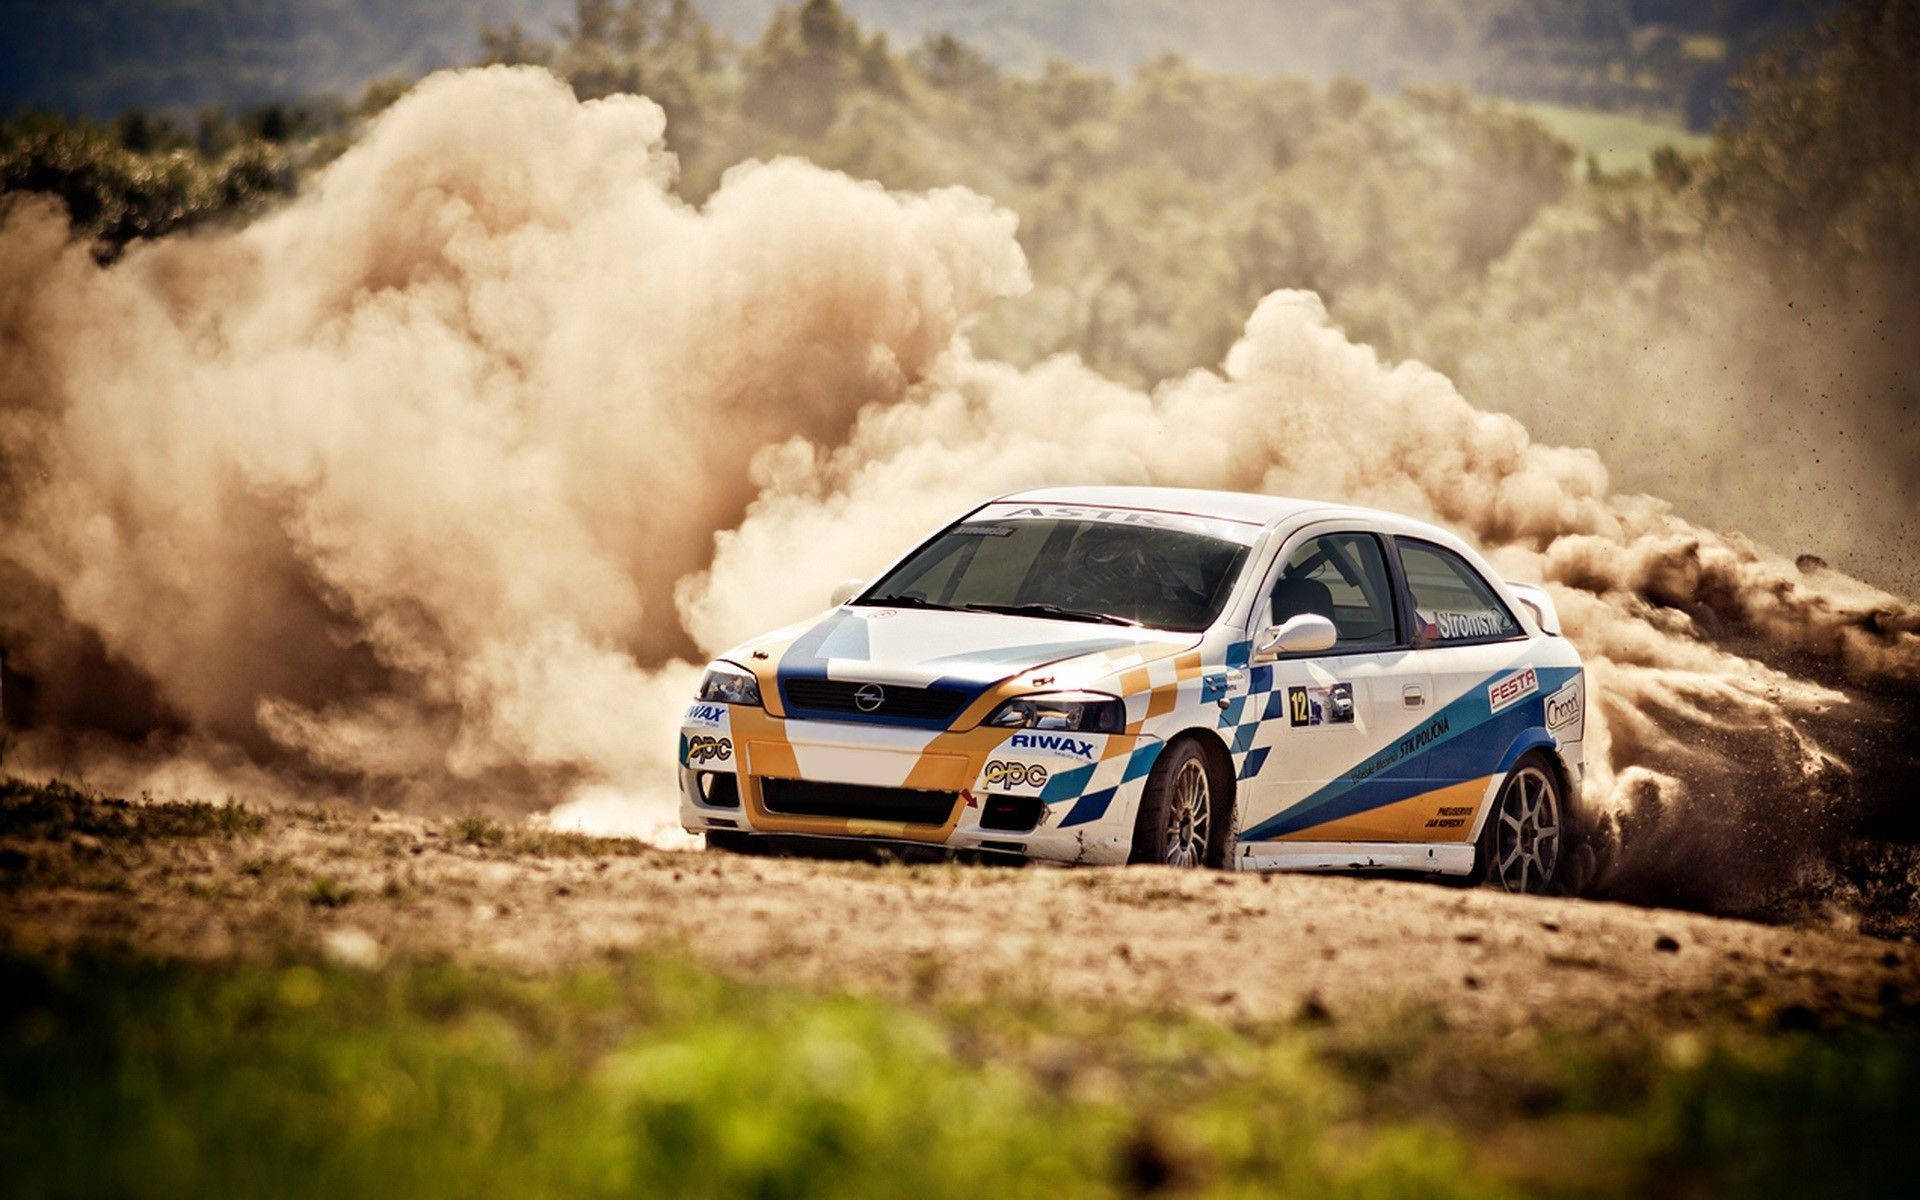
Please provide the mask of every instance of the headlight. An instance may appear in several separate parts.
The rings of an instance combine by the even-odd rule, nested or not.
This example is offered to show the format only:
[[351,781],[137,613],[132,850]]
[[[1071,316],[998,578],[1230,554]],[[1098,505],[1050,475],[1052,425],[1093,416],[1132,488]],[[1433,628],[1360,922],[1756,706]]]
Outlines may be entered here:
[[763,703],[756,675],[748,671],[728,663],[721,662],[710,665],[701,682],[697,697],[699,701],[758,706]]
[[1125,711],[1123,702],[1115,698],[1092,693],[1072,692],[1021,697],[1006,702],[987,719],[986,725],[1011,728],[1031,728],[1087,732],[1118,733],[1125,729]]

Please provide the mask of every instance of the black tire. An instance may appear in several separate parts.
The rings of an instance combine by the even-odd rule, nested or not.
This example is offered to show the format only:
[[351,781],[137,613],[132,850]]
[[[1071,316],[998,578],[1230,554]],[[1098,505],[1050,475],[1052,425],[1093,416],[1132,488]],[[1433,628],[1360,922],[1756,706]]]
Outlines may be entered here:
[[1130,862],[1184,867],[1222,867],[1232,835],[1233,807],[1232,778],[1198,740],[1187,738],[1175,741],[1160,756],[1148,778],[1136,818]]
[[1543,751],[1534,750],[1517,760],[1498,790],[1477,841],[1474,870],[1468,882],[1490,884],[1506,892],[1542,895],[1564,894],[1581,850],[1566,789],[1556,765]]

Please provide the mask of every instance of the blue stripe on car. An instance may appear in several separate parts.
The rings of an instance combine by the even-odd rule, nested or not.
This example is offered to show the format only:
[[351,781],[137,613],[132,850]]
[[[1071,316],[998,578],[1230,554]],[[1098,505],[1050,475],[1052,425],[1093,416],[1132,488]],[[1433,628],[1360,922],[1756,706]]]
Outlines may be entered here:
[[1544,699],[1578,672],[1578,668],[1535,668],[1540,679],[1535,694],[1497,713],[1489,712],[1488,685],[1526,667],[1520,664],[1489,675],[1391,745],[1378,752],[1296,804],[1241,834],[1246,842],[1271,839],[1404,800],[1434,789],[1504,771],[1518,754],[1508,753],[1515,744],[1538,745],[1529,735],[1543,724]]

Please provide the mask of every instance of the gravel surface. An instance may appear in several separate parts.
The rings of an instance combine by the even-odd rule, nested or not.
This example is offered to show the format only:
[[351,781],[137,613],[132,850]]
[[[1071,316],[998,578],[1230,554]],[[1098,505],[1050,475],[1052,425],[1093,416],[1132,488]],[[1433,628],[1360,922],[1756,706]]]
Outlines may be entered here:
[[7,888],[0,888],[0,939],[13,949],[43,952],[86,942],[203,958],[270,956],[304,946],[365,966],[391,956],[450,955],[539,971],[634,948],[687,954],[734,977],[924,999],[1036,999],[1148,1009],[1179,1008],[1256,1021],[1426,1009],[1455,1027],[1496,1035],[1526,1028],[1602,1029],[1626,1021],[1678,1026],[1709,1018],[1807,1024],[1920,1004],[1920,955],[1913,946],[1831,929],[1786,928],[1623,905],[1463,891],[1418,881],[1291,875],[1254,876],[1149,868],[1075,869],[884,865],[651,850],[611,840],[348,812],[277,811],[256,835],[103,845],[86,838],[10,845]]

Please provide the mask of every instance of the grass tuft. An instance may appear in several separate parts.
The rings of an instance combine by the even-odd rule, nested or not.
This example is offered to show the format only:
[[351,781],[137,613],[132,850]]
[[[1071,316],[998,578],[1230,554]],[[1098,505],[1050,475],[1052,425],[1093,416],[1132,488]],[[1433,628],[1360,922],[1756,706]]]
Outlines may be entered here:
[[570,831],[553,830],[530,824],[504,825],[480,814],[469,814],[453,822],[452,837],[461,843],[514,856],[593,858],[616,856],[645,856],[653,851],[638,839],[598,836]]
[[331,908],[340,908],[352,902],[357,895],[353,890],[341,884],[329,876],[322,875],[314,878],[309,886],[306,896],[308,903],[314,907]]
[[266,816],[234,802],[216,804],[200,801],[132,801],[95,795],[56,781],[36,785],[8,777],[0,782],[0,837],[36,841],[68,840],[78,836],[105,842],[135,843],[169,838],[250,836],[263,832]]
[[461,817],[455,824],[455,834],[458,840],[467,844],[484,847],[498,847],[506,841],[506,832],[504,828],[484,815],[476,813]]

